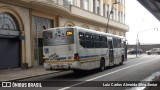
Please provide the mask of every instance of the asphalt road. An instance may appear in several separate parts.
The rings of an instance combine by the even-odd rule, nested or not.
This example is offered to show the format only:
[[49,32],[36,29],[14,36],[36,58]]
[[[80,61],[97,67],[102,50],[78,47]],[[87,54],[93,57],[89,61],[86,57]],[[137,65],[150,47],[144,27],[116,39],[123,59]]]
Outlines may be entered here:
[[[131,59],[127,61],[122,65],[121,66],[107,67],[105,71],[101,72],[95,71],[97,70],[92,71],[82,72],[78,74],[76,74],[71,71],[66,71],[54,74],[47,75],[38,77],[30,78],[22,80],[20,81],[55,81],[51,83],[52,86],[54,82],[54,85],[58,84],[59,86],[60,84],[64,87],[59,87],[41,88],[30,88],[30,90],[36,90],[34,89],[41,90],[45,90],[43,89],[50,90],[89,90],[132,90],[136,90],[131,88],[133,87],[103,87],[103,83],[105,83],[105,81],[140,81],[145,79],[154,73],[158,71],[160,71],[160,55],[144,55],[139,58]],[[96,82],[91,82],[89,83],[85,81],[87,81],[94,81]],[[100,85],[100,87],[96,87],[96,85]],[[86,84],[86,87],[83,87],[83,85],[85,86]],[[81,87],[76,87],[79,86]],[[91,86],[93,87],[88,87]]]

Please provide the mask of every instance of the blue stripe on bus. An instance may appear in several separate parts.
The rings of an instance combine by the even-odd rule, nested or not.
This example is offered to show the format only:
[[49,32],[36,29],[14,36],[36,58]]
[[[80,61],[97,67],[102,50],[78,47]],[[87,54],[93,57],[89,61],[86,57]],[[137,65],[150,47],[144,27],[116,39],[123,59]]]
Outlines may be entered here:
[[[97,57],[98,55],[91,55],[87,56],[80,56],[80,58],[86,58]],[[102,54],[102,55],[99,56],[106,56],[105,55],[107,54]]]
[[59,57],[55,60],[64,60],[68,58],[65,57]]
[[88,56],[80,56],[80,58],[86,58],[97,57],[99,55],[92,55]]
[[[97,57],[100,55],[90,55],[88,56],[80,56],[80,58],[88,58]],[[68,58],[64,57],[59,57],[55,60],[66,60]],[[105,56],[107,54],[103,54],[101,55],[99,56]],[[49,58],[45,58],[45,60],[49,60]]]
[[[68,58],[64,57],[60,57],[58,58],[54,59],[56,60],[66,60]],[[45,60],[49,60],[49,58],[45,58]]]

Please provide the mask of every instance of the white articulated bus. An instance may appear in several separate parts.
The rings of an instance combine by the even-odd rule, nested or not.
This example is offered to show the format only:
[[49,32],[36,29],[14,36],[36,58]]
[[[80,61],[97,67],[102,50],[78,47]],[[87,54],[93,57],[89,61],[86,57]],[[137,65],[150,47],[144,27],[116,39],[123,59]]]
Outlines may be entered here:
[[57,28],[53,28],[47,29],[43,32],[43,48],[44,64],[44,68],[46,69],[53,70],[57,69],[72,70],[76,71],[79,70],[89,70],[93,69],[98,68],[102,71],[107,66],[112,66],[116,64],[123,64],[123,61],[125,61],[127,56],[126,51],[126,39],[123,37],[115,35],[97,31],[78,27],[61,27]]

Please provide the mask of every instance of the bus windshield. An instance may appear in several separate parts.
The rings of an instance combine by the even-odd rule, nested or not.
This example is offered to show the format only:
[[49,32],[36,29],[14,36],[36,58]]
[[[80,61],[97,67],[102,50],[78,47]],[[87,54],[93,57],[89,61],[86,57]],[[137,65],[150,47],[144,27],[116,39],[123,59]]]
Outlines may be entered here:
[[49,30],[43,32],[43,45],[45,46],[49,46],[60,45],[73,44],[74,42],[74,29],[72,28],[63,28],[61,29],[60,27],[59,29]]

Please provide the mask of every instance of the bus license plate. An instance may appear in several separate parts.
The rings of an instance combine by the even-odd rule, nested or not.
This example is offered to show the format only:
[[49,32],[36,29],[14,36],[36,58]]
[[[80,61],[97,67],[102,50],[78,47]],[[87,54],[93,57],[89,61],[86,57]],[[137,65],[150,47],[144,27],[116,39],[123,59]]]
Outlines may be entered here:
[[57,64],[57,66],[56,64],[57,68],[63,68],[63,64]]

